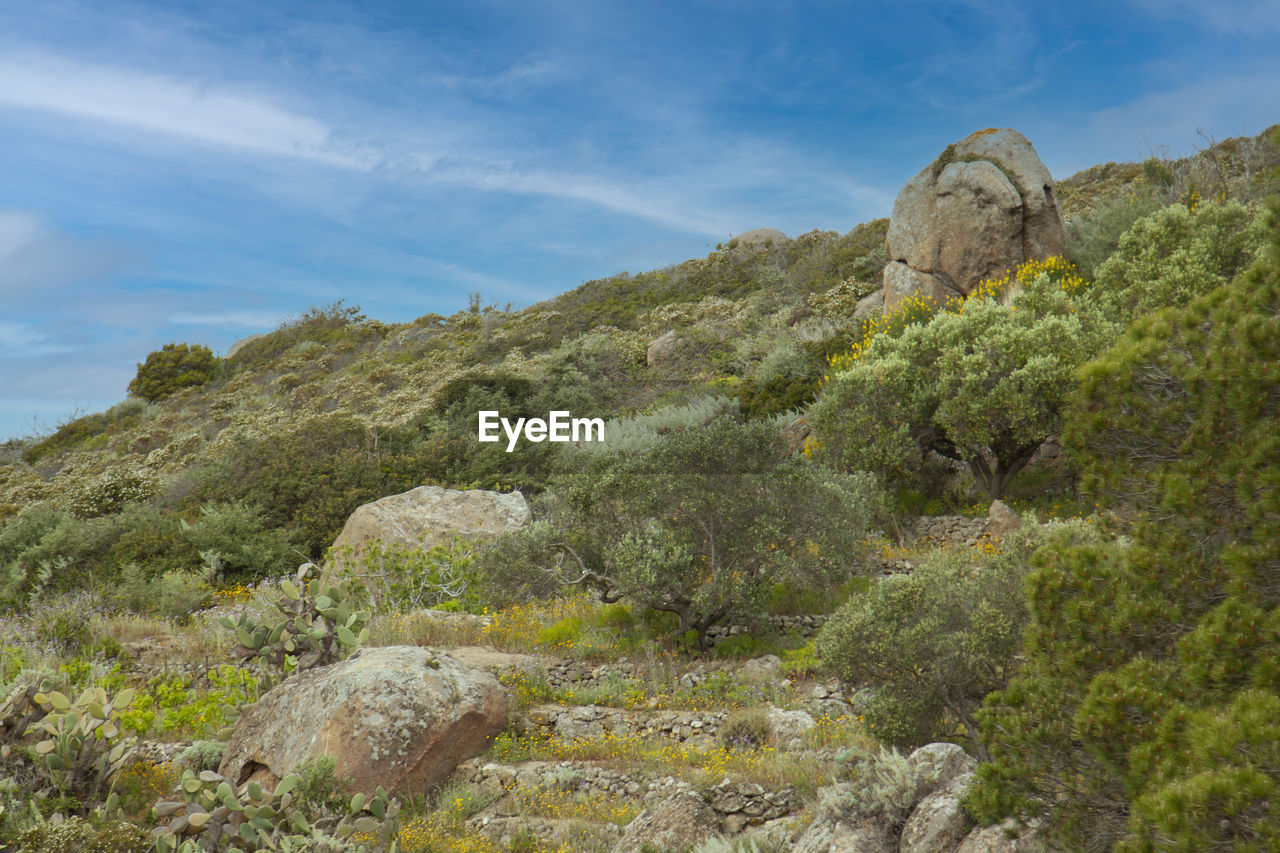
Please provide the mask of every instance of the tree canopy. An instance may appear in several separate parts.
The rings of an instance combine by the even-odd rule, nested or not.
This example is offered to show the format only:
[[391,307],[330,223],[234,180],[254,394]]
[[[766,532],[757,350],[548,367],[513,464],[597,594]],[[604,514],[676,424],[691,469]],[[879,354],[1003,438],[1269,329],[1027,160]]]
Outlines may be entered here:
[[694,631],[702,644],[708,628],[727,618],[754,618],[770,585],[788,577],[844,572],[855,569],[861,541],[879,505],[879,492],[869,477],[827,472],[803,458],[786,458],[774,423],[742,421],[737,414],[723,414],[705,426],[676,431],[643,452],[580,452],[580,465],[554,484],[540,522],[521,538],[530,549],[530,565],[562,582],[581,583],[597,590],[607,600],[626,598],[644,607],[676,614],[679,633]]
[[966,464],[991,498],[1000,498],[1045,439],[1059,431],[1073,370],[1094,355],[1115,332],[1086,293],[1086,286],[1061,259],[1026,264],[1006,279],[988,282],[963,303],[949,305],[934,313],[922,312],[920,305],[910,301],[898,311],[907,321],[891,316],[871,328],[866,339],[849,353],[833,359],[828,385],[809,415],[820,455],[845,470],[866,470],[898,482],[918,482],[932,454]]
[[138,364],[137,374],[127,388],[131,395],[153,402],[169,397],[181,390],[206,384],[216,376],[220,362],[208,346],[171,343],[164,345],[162,349],[149,354],[144,363]]
[[1181,307],[1138,319],[1123,339],[1082,372],[1083,384],[1066,432],[1068,444],[1092,472],[1087,485],[1126,522],[1121,536],[1107,542],[1046,549],[1029,582],[1031,615],[1022,670],[1006,689],[990,695],[980,716],[993,761],[982,767],[970,804],[981,817],[1048,815],[1051,832],[1071,849],[1173,850],[1262,849],[1280,830],[1280,756],[1276,749],[1275,713],[1280,704],[1280,472],[1280,224],[1273,208],[1269,228],[1270,256],[1231,283]]

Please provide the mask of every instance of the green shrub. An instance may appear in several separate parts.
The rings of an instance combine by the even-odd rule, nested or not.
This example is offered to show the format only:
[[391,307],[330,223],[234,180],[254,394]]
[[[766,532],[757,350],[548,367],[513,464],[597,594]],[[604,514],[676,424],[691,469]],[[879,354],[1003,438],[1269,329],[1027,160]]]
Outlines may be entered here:
[[[181,515],[146,504],[132,504],[112,518],[114,524],[103,535],[105,553],[97,562],[94,575],[108,581],[127,574],[135,581],[144,583],[159,577],[167,571],[196,568],[203,562],[198,549],[189,538],[189,527]],[[146,611],[148,591],[140,597],[125,595],[127,584],[123,582],[117,589],[117,598],[130,598],[134,609]]]
[[1139,220],[1160,210],[1160,202],[1151,194],[1128,193],[1104,200],[1086,214],[1071,222],[1069,256],[1086,280],[1095,280],[1098,268],[1116,251],[1124,234]]
[[164,345],[162,349],[149,354],[145,362],[138,364],[137,374],[128,387],[128,392],[132,395],[151,402],[162,400],[184,389],[206,384],[218,376],[220,361],[207,346],[171,343]]
[[208,561],[208,555],[216,555],[217,563],[225,579],[254,581],[266,577],[277,577],[288,572],[298,560],[291,536],[283,530],[267,528],[258,510],[239,502],[201,506],[201,515],[192,523],[183,525],[185,538],[192,548]]
[[825,803],[826,810],[852,823],[879,825],[885,832],[886,839],[896,837],[919,797],[922,780],[905,756],[894,749],[880,749],[869,751],[855,748],[844,751],[837,756],[837,777],[849,783]]
[[212,595],[212,590],[203,572],[174,570],[166,572],[148,585],[148,594],[152,601],[147,609],[165,617],[184,621],[193,613],[208,605]]
[[563,374],[540,386],[529,379],[506,372],[476,369],[446,383],[434,393],[432,405],[395,434],[392,445],[413,456],[418,466],[419,476],[424,482],[437,482],[459,488],[520,489],[527,494],[542,490],[560,454],[561,445],[548,442],[523,445],[517,453],[507,453],[505,441],[481,444],[476,441],[477,411],[494,410],[511,419],[522,417],[545,417],[549,410],[571,410],[579,417],[592,417],[601,405],[588,393],[575,393],[577,383]]
[[778,643],[776,639],[771,637],[760,637],[747,633],[741,633],[726,637],[715,645],[713,651],[716,657],[731,659],[741,659],[759,657],[766,654],[776,653],[778,649]]
[[765,378],[746,380],[737,390],[737,397],[743,413],[747,418],[761,418],[803,408],[815,399],[820,387],[820,373],[815,369],[806,375],[794,376],[775,374]]
[[220,764],[225,753],[227,744],[221,741],[209,740],[197,740],[184,750],[179,757],[179,762],[198,773],[207,770],[216,770]]
[[962,304],[938,312],[928,299],[906,300],[902,309],[875,318],[864,341],[832,361],[830,379],[808,417],[813,433],[810,449],[845,471],[866,470],[904,486],[927,484],[934,475],[930,467],[934,455],[965,464],[990,498],[999,498],[1045,440],[1059,430],[1074,370],[1114,337],[1115,329],[1083,291],[1084,283],[1059,259],[1024,264],[1014,276],[985,284]]
[[1135,222],[1120,240],[1117,250],[1097,268],[1094,294],[1114,317],[1126,323],[1136,317],[1168,306],[1182,305],[1232,280],[1253,261],[1261,242],[1261,217],[1238,203],[1201,202],[1192,206],[1173,204]]
[[301,344],[319,345],[331,350],[340,346],[380,340],[387,329],[382,323],[368,320],[358,306],[347,306],[340,301],[324,306],[313,306],[301,315],[283,322],[278,329],[246,343],[227,361],[234,369],[261,367],[282,356]]
[[549,648],[564,650],[572,647],[582,630],[582,619],[575,617],[569,617],[543,629],[538,634],[538,644]]
[[477,612],[482,608],[473,570],[474,554],[472,543],[461,537],[454,537],[447,541],[429,548],[409,547],[397,542],[378,541],[365,547],[357,561],[349,548],[339,550],[329,555],[329,564],[335,576],[350,581],[352,588],[360,590],[369,607],[382,613],[401,613],[427,608]]
[[148,501],[158,493],[159,485],[154,475],[140,470],[112,469],[73,490],[67,499],[67,508],[79,518],[92,518],[120,512],[127,504]]
[[758,750],[769,743],[772,737],[772,726],[766,712],[759,708],[745,708],[732,712],[719,726],[719,738],[727,749],[740,749],[744,748]]
[[1046,534],[1036,530],[1022,531],[1007,538],[1002,551],[990,556],[962,547],[935,551],[910,573],[882,577],[866,594],[848,601],[824,626],[815,645],[829,669],[852,687],[872,686],[878,691],[864,714],[872,733],[886,743],[915,747],[936,739],[966,738],[980,755],[982,748],[974,713],[987,693],[1007,683],[1027,618],[1022,586],[1034,551],[1045,542],[1087,541],[1098,537],[1090,526],[1079,521]]
[[343,806],[347,797],[347,784],[336,774],[336,759],[329,755],[305,759],[289,771],[298,777],[298,783],[294,790],[296,801],[299,807],[307,811],[324,810],[335,810]]
[[[577,466],[539,508],[545,519],[487,553],[481,569],[492,573],[493,584],[545,586],[550,582],[579,583],[596,589],[607,604],[624,598],[638,606],[675,613],[677,636],[692,632],[704,648],[707,629],[724,620],[753,618],[768,587],[785,577],[816,577],[839,572],[847,575],[878,506],[879,493],[869,478],[828,473],[801,458],[783,459],[776,427],[766,422],[746,422],[727,414],[704,427],[675,432],[641,453],[606,451],[574,455]],[[508,562],[523,543],[525,555],[514,564]]]
[[127,399],[105,412],[87,415],[63,424],[51,435],[26,447],[22,452],[22,459],[30,464],[34,464],[45,458],[75,449],[87,449],[100,443],[97,439],[132,428],[147,418],[155,409],[139,399]]
[[[213,463],[200,473],[200,482],[185,502],[192,507],[212,503],[237,503],[256,509],[262,530],[287,530],[296,535],[296,544],[312,559],[319,559],[336,537],[348,517],[359,505],[426,483],[422,459],[397,449],[387,450],[376,431],[351,415],[335,413],[306,419],[293,430],[264,437],[240,439],[223,460]],[[474,446],[474,422],[470,438]]]
[[606,605],[599,610],[596,616],[596,622],[598,626],[624,632],[632,630],[636,626],[637,622],[628,605],[619,603]]
[[1273,461],[1280,457],[1280,428],[1275,403],[1280,393],[1280,210],[1270,215],[1266,258],[1232,282],[1180,308],[1168,309],[1136,321],[1123,339],[1085,370],[1077,407],[1066,429],[1066,444],[1086,467],[1088,490],[1128,520],[1115,540],[1042,549],[1028,583],[1031,617],[1021,670],[1005,689],[989,695],[980,716],[992,761],[981,766],[967,805],[983,821],[1014,815],[1038,816],[1051,840],[1067,848],[1143,850],[1257,849],[1276,836],[1277,810],[1274,726],[1280,646],[1280,495]]
[[824,664],[817,651],[815,641],[811,640],[800,647],[795,649],[784,649],[781,654],[782,662],[781,672],[792,681],[812,678],[825,671]]

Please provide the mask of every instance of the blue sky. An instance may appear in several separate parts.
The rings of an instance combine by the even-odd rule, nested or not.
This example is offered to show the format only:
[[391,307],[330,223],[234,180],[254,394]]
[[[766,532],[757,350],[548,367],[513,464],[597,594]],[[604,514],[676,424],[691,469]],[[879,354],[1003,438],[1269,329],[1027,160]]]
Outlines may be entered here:
[[122,399],[139,360],[169,341],[205,343],[217,351],[313,306],[344,299],[389,322],[459,310],[473,291],[492,301],[525,306],[593,278],[654,268],[699,255],[735,233],[769,225],[793,235],[816,228],[841,231],[888,212],[899,186],[951,142],[988,125],[1024,131],[1057,178],[1098,162],[1140,159],[1153,149],[1188,154],[1203,138],[1253,134],[1280,120],[1280,4],[1273,0],[1207,0],[795,2],[540,0],[452,3],[220,2],[0,2],[0,438],[53,427],[73,412],[99,410]]

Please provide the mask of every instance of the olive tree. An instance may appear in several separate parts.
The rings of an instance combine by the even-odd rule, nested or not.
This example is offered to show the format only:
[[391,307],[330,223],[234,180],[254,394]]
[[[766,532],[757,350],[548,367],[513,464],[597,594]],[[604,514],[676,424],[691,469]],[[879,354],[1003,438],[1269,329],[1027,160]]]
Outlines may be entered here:
[[[769,586],[787,578],[824,578],[855,567],[861,542],[880,505],[878,490],[868,475],[849,476],[823,469],[803,457],[786,458],[775,424],[768,422],[743,423],[738,414],[726,414],[703,426],[677,431],[642,452],[602,451],[579,453],[576,467],[553,483],[541,506],[542,519],[523,535],[525,573],[535,572],[557,584],[580,584],[594,589],[604,601],[630,600],[641,606],[671,613],[678,618],[678,633],[695,632],[700,646],[705,646],[707,629],[725,619],[756,616]],[[510,585],[528,584],[519,567],[507,563],[504,582]]]
[[966,464],[991,498],[999,498],[1045,440],[1059,430],[1074,370],[1114,336],[1115,328],[1087,295],[1087,287],[1058,260],[1029,264],[1007,280],[987,284],[963,303],[863,341],[850,356],[834,359],[828,383],[809,415],[819,453],[844,470],[866,470],[898,482],[918,479],[932,453]]

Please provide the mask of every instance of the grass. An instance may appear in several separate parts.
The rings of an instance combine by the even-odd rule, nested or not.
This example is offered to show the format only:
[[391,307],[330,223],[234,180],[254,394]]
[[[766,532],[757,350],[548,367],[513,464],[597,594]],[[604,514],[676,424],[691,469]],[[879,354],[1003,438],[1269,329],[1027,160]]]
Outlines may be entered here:
[[874,743],[858,718],[842,718],[827,721],[814,729],[813,741],[825,745],[820,749],[790,752],[766,745],[758,749],[729,748],[718,742],[697,745],[662,737],[606,732],[597,737],[567,741],[536,731],[525,734],[503,733],[495,741],[487,757],[499,762],[550,761],[598,762],[613,769],[634,774],[644,772],[654,775],[677,775],[697,786],[711,786],[725,779],[754,782],[769,788],[793,787],[805,798],[810,798],[819,787],[829,783],[832,767],[828,750],[854,745],[868,747]]
[[370,632],[369,645],[375,647],[398,645],[449,647],[479,644],[483,638],[483,628],[476,620],[458,616],[440,616],[422,612],[404,614],[374,614],[368,625]]
[[601,834],[592,824],[612,823],[621,827],[636,815],[636,809],[609,797],[577,794],[543,789],[514,791],[504,805],[504,814],[522,818],[540,818],[557,822],[563,837],[539,838],[527,836],[518,844],[502,845],[469,827],[467,821],[492,803],[495,797],[471,784],[450,782],[438,793],[431,808],[419,815],[404,820],[399,838],[403,853],[493,853],[515,849],[539,853],[567,853],[571,851],[608,851],[613,844],[609,836]]

